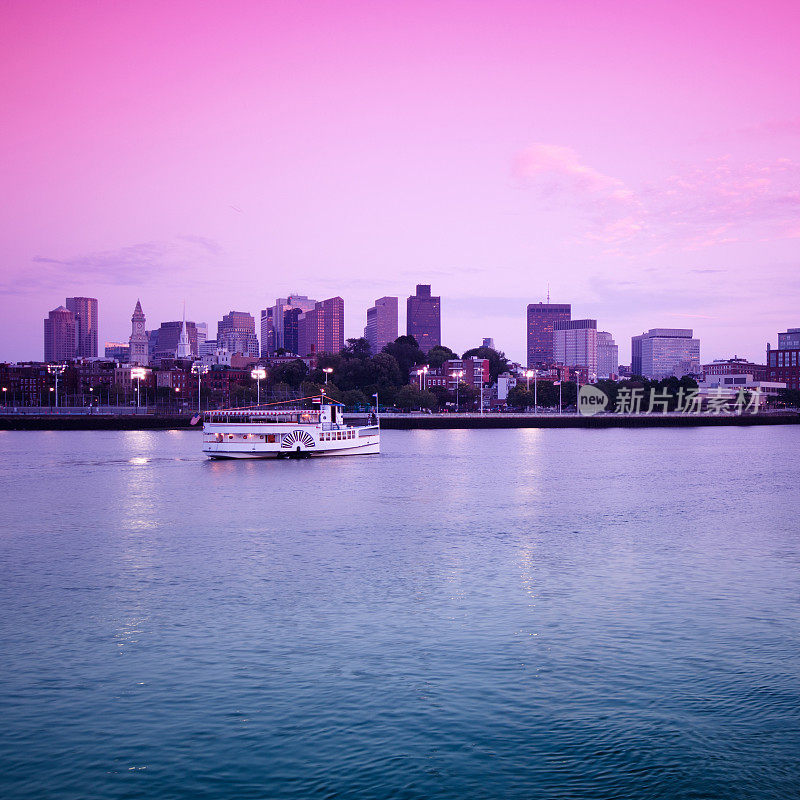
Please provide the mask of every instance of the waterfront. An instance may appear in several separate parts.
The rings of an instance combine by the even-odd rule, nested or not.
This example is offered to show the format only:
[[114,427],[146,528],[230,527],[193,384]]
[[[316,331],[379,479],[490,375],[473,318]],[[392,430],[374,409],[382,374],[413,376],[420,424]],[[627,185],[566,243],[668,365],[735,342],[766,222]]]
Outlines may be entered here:
[[384,432],[382,456],[308,461],[210,462],[201,457],[196,431],[0,432],[4,524],[0,540],[0,790],[4,797],[398,798],[784,798],[800,792],[800,575],[799,427],[608,430],[469,430]]

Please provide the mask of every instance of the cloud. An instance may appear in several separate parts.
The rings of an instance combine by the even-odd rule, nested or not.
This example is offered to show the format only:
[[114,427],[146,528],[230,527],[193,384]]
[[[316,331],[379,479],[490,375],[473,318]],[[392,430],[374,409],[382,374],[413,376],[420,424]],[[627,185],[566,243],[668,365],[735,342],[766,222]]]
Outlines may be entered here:
[[633,195],[623,182],[581,162],[577,153],[570,148],[558,145],[538,143],[530,146],[516,156],[512,168],[514,176],[525,183],[548,187],[550,191],[566,190],[591,193],[613,199],[625,201],[631,199]]
[[662,180],[632,188],[616,177],[608,175],[582,161],[573,149],[556,145],[535,144],[522,151],[513,160],[513,173],[524,185],[547,199],[555,194],[567,199],[575,214],[583,219],[582,239],[588,243],[604,245],[604,255],[641,257],[671,250],[695,250],[747,240],[764,241],[797,237],[800,210],[800,163],[784,157],[767,162],[736,162],[728,155],[685,167]]
[[23,273],[0,285],[0,294],[25,294],[86,284],[97,286],[107,285],[142,286],[152,282],[164,283],[171,278],[179,277],[183,286],[198,286],[205,282],[195,277],[203,271],[196,268],[217,264],[222,253],[222,247],[213,240],[198,236],[184,235],[168,241],[154,241],[134,244],[117,249],[96,252],[64,258],[36,255]]

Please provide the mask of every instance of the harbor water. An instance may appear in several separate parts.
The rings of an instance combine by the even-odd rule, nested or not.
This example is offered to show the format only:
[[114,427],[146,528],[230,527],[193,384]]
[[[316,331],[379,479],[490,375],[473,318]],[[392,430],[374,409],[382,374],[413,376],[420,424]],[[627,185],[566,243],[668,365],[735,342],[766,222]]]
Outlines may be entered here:
[[0,795],[7,800],[153,798],[346,798],[350,800],[516,798],[791,798],[800,790],[800,426],[768,428],[384,431],[381,455],[292,461],[209,461],[202,456],[198,431],[0,432]]

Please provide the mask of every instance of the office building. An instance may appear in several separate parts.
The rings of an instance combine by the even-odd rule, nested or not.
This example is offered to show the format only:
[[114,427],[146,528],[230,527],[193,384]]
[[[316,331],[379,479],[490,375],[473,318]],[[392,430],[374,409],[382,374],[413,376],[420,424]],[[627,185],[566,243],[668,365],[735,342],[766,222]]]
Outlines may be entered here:
[[75,318],[76,358],[98,358],[98,334],[99,330],[98,317],[98,300],[94,298],[80,297],[68,297],[66,301],[66,308],[72,312]]
[[316,303],[313,310],[299,314],[297,324],[297,336],[298,340],[297,353],[301,356],[318,355],[322,353],[337,354],[344,348],[344,300],[339,296]]
[[800,328],[790,328],[784,332],[778,333],[778,349],[781,350],[800,349]]
[[656,380],[661,380],[671,376],[681,377],[685,375],[700,374],[700,340],[693,337],[693,329],[676,329],[656,328],[632,338],[632,359],[631,368],[632,374]]
[[528,304],[527,309],[527,364],[528,368],[548,366],[554,363],[554,326],[556,322],[563,322],[571,320],[571,304],[565,304],[541,303],[535,304]]
[[713,376],[724,376],[748,374],[752,376],[757,381],[765,381],[767,378],[767,366],[756,364],[745,359],[734,356],[733,358],[716,360],[709,364],[702,365],[702,372],[705,380],[709,379]]
[[270,307],[260,311],[260,349],[261,357],[265,358],[274,354],[276,348],[275,339],[275,330],[273,318],[274,308]]
[[767,377],[769,381],[785,382],[787,389],[800,390],[800,328],[790,328],[785,332],[778,334],[778,349],[774,351],[768,343],[767,348]]
[[612,334],[598,331],[597,336],[597,375],[598,379],[606,379],[611,378],[616,379],[619,373],[618,356],[618,346],[614,341]]
[[46,363],[62,362],[68,360],[74,360],[76,356],[76,324],[73,312],[63,306],[60,306],[49,312],[48,316],[44,321],[44,359]]
[[259,357],[259,349],[258,338],[255,332],[255,319],[250,313],[238,311],[232,311],[222,317],[218,324],[217,335],[217,347],[226,350],[233,354],[238,353],[247,356]]
[[106,342],[104,348],[104,357],[115,361],[119,363],[126,363],[129,361],[130,353],[130,345],[122,342]]
[[[307,296],[294,294],[284,298],[278,298],[271,310],[271,314],[266,315],[267,309],[262,310],[262,327],[267,320],[271,321],[273,350],[267,349],[266,355],[270,356],[280,349],[289,350],[284,339],[284,332],[285,312],[297,308],[303,313],[315,310],[317,301]],[[262,350],[263,348],[263,330],[262,332]],[[289,317],[290,323],[293,317]],[[268,349],[270,342],[268,340]]]
[[597,354],[597,320],[589,319],[581,320],[566,320],[553,322],[553,359],[555,363],[574,368],[579,368],[585,371],[589,380],[596,379],[598,371]]
[[375,300],[375,305],[367,310],[366,319],[366,326],[364,330],[364,337],[369,342],[372,354],[377,354],[388,344],[395,341],[398,337],[398,297],[383,297]]
[[421,350],[426,354],[434,347],[441,344],[441,300],[439,296],[431,296],[431,285],[416,285],[416,294],[408,297],[407,302],[407,334],[415,338]]
[[[197,331],[195,323],[187,321],[178,320],[161,323],[160,328],[150,333],[151,346],[149,356],[150,363],[155,364],[162,359],[187,358],[196,358],[199,354]],[[182,341],[182,333],[184,325],[186,329],[186,341]]]
[[129,362],[131,365],[148,366],[150,362],[149,355],[149,342],[148,335],[145,329],[146,319],[142,309],[140,301],[138,299],[131,319],[132,327],[132,331],[129,341]]

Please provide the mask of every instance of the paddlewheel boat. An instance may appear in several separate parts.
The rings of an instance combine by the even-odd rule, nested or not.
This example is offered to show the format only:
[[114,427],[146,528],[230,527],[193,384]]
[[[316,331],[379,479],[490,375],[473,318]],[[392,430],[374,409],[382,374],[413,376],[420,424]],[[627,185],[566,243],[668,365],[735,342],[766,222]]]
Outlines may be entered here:
[[379,454],[380,450],[380,430],[377,412],[370,415],[370,424],[362,426],[347,425],[344,421],[341,406],[324,396],[313,401],[319,406],[310,410],[298,408],[261,406],[248,408],[215,410],[204,413],[203,438],[203,452],[213,459],[326,456]]

